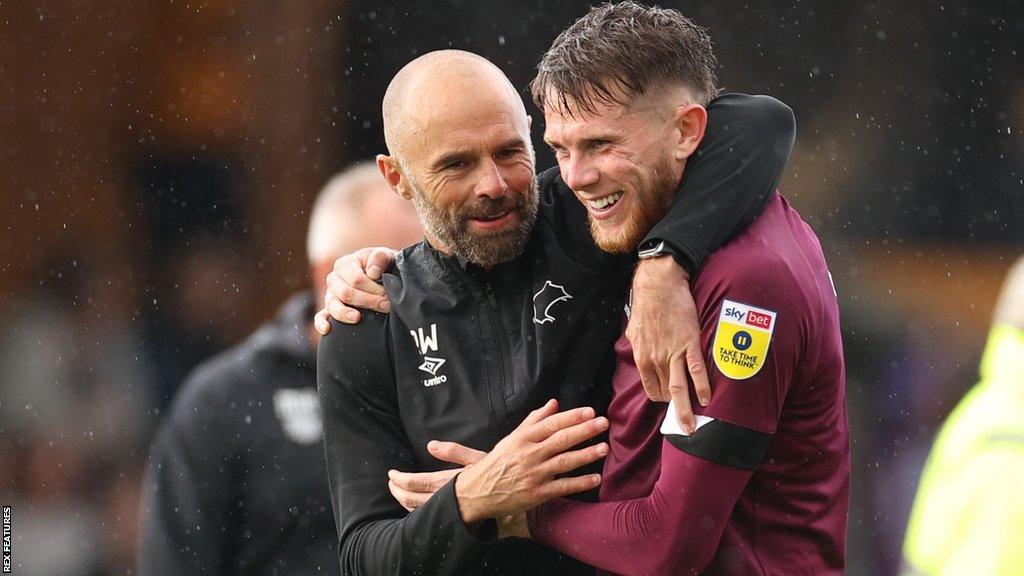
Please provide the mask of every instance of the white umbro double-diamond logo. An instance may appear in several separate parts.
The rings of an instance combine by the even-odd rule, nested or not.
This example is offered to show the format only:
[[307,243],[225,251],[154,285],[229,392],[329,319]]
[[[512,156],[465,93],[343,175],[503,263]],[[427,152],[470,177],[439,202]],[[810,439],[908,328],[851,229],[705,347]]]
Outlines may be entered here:
[[418,368],[432,375],[432,376],[436,376],[437,372],[446,361],[444,358],[424,357],[424,361]]

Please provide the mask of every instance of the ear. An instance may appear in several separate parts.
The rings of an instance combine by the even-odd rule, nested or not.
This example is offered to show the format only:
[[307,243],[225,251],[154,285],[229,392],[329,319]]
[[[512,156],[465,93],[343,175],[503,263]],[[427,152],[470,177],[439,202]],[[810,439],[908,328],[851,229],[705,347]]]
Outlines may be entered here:
[[412,189],[407,185],[406,177],[402,172],[396,158],[382,154],[378,154],[375,158],[378,168],[384,179],[387,183],[398,195],[407,200],[412,200]]
[[696,104],[690,104],[676,107],[673,118],[673,122],[677,130],[678,138],[674,148],[674,155],[676,160],[685,161],[697,148],[704,136],[707,123],[707,111],[703,106]]

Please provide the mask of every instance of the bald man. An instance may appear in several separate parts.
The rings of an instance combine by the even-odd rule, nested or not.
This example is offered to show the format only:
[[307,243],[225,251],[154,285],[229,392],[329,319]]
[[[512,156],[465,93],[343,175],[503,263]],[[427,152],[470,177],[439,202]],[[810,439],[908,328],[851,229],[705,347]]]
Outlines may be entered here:
[[[305,291],[292,296],[272,319],[245,341],[196,367],[183,387],[156,436],[145,485],[138,573],[146,576],[192,574],[298,575],[337,574],[336,537],[324,465],[319,405],[315,389],[315,348],[318,338],[310,323],[314,307],[314,292]],[[340,173],[323,188],[312,211],[307,240],[310,275],[318,298],[323,298],[326,272],[336,257],[371,243],[402,247],[423,238],[411,206],[393,195],[373,164],[362,164]]]
[[[476,55],[443,50],[416,59],[397,74],[384,99],[385,134],[390,154],[377,157],[378,166],[393,189],[415,206],[427,240],[402,252],[382,279],[391,314],[369,313],[355,326],[335,323],[318,350],[318,382],[324,414],[325,438],[343,574],[591,574],[592,569],[560,553],[521,539],[497,540],[493,518],[522,511],[548,499],[594,489],[599,481],[594,463],[607,453],[607,443],[591,441],[607,429],[607,420],[597,415],[607,408],[615,362],[613,346],[619,332],[635,254],[602,252],[589,233],[587,211],[560,182],[556,170],[535,178],[529,119],[518,94],[498,68]],[[760,211],[762,198],[775,187],[793,143],[792,113],[775,100],[736,97],[726,106],[709,105],[710,122],[704,142],[687,164],[687,177],[662,222],[651,223],[644,241],[684,246],[692,275],[705,256]],[[458,475],[437,459],[439,445],[433,439],[450,440],[496,453],[521,455],[500,463],[502,479],[517,478],[515,485],[493,490],[495,464],[482,462]],[[388,474],[429,473],[418,476],[444,485],[424,502],[408,503],[409,513],[389,493]],[[664,327],[698,326],[679,305],[664,313]],[[649,281],[687,293],[678,266]],[[660,352],[686,350],[670,330],[661,339],[653,329]],[[588,145],[599,151],[608,143],[598,134]],[[658,274],[641,262],[636,275]],[[656,302],[633,302],[633,306],[656,306]],[[582,466],[585,473],[565,476]]]

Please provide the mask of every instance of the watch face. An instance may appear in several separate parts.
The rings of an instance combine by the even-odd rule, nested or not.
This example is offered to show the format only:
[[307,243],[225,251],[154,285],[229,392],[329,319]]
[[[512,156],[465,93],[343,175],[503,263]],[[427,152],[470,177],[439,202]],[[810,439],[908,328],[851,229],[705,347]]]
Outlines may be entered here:
[[665,246],[664,241],[660,241],[646,248],[642,248],[638,253],[638,257],[642,259],[656,257],[664,254],[664,250]]

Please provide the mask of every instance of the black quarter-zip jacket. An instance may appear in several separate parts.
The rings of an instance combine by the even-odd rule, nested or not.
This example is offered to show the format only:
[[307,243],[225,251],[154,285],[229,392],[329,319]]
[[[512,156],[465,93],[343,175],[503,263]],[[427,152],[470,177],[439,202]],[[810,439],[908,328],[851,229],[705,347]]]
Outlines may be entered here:
[[[468,574],[593,574],[593,569],[557,552],[521,539],[496,539],[492,523],[473,535],[461,521],[452,480],[416,511],[408,514],[388,493],[387,470],[431,471],[452,467],[432,458],[425,448],[428,440],[449,440],[487,451],[549,397],[558,399],[561,409],[592,405],[603,414],[610,397],[614,362],[613,345],[622,328],[621,321],[635,256],[604,254],[590,237],[586,211],[559,176],[556,168],[539,175],[540,212],[524,254],[489,271],[441,253],[424,241],[403,251],[383,279],[393,309],[390,315],[370,313],[357,325],[335,323],[319,347],[318,376],[333,504],[339,530],[341,567],[343,575]],[[796,127],[791,110],[773,98],[732,94],[720,97],[709,105],[709,127],[700,148],[688,162],[681,187],[667,216],[645,238],[644,245],[663,242],[694,277],[705,257],[757,216],[777,185],[792,147]]]
[[337,575],[336,536],[325,469],[316,382],[315,355],[308,330],[315,303],[311,292],[302,292],[289,299],[275,316],[242,342],[204,362],[193,371],[162,422],[155,440],[143,489],[138,572],[141,576],[185,575],[248,576]]

